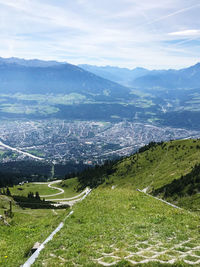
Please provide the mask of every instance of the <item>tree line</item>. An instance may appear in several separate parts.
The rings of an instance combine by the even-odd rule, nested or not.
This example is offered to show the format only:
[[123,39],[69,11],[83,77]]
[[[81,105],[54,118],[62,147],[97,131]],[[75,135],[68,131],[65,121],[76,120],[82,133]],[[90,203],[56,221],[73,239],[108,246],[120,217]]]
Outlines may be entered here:
[[180,179],[174,179],[171,183],[164,186],[160,188],[153,191],[153,194],[156,195],[163,193],[164,198],[172,197],[176,196],[181,197],[189,195],[190,196],[199,192],[200,192],[200,164],[196,164],[193,168],[191,172],[185,175],[180,177]]

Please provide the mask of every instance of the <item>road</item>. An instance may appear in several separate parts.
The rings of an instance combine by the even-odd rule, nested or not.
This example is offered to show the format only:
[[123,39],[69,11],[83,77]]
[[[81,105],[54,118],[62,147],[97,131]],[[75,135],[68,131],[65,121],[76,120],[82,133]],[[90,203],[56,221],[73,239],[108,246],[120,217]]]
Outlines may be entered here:
[[40,197],[53,197],[64,193],[64,190],[60,188],[53,186],[51,185],[59,183],[63,180],[55,180],[57,181],[47,182],[34,182],[34,184],[48,185],[49,188],[55,189],[61,191],[59,192],[54,194],[48,195],[43,195]]
[[[77,195],[73,197],[69,198],[49,199],[52,201],[55,201],[58,202],[53,205],[56,207],[62,205],[67,205],[72,206],[76,203],[84,199],[91,191],[91,189],[87,187],[84,191]],[[59,192],[54,194],[48,195],[42,195],[41,197],[45,198],[52,197],[59,195],[64,193],[64,190],[58,187],[54,186],[51,185],[56,184],[62,181],[63,180],[55,180],[57,181],[49,182],[35,182],[34,184],[48,185],[48,187],[61,191]]]
[[0,142],[0,146],[4,147],[8,149],[19,153],[32,158],[35,159],[40,160],[42,161],[46,159],[42,158],[41,158],[33,155],[27,152],[25,152],[17,148],[15,148],[5,144],[1,141]]

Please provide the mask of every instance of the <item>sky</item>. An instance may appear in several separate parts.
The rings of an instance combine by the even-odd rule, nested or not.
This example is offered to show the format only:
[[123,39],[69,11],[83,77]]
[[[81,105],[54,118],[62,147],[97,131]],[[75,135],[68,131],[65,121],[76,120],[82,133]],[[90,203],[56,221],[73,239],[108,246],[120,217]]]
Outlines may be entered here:
[[101,66],[108,65],[131,68],[142,67],[153,69],[183,68],[200,62],[200,0],[148,0],[0,0],[0,56],[5,58],[12,57],[16,57],[28,59],[38,58],[44,60],[53,60],[62,61],[74,64],[88,64]]

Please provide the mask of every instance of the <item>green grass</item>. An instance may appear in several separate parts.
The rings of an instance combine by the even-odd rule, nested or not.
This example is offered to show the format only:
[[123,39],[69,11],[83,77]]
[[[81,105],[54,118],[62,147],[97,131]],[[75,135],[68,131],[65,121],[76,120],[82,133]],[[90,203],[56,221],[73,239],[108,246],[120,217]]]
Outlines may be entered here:
[[29,101],[36,101],[40,103],[48,102],[50,104],[65,104],[76,103],[84,100],[86,97],[83,95],[75,93],[67,94],[50,95],[38,94],[27,94],[29,95],[24,94],[16,93],[18,94],[10,95],[0,95],[3,96],[10,97],[18,100]]
[[116,185],[120,187],[127,186],[135,189],[138,188],[142,189],[148,187],[149,187],[150,192],[153,188],[156,189],[171,182],[175,179],[179,179],[181,176],[190,172],[192,168],[196,163],[200,163],[200,149],[196,148],[200,145],[200,140],[180,140],[164,143],[161,147],[161,145],[154,147],[149,150],[142,153],[136,154],[122,160],[114,166],[115,171],[105,182],[104,186],[108,186]]
[[34,105],[32,105],[8,104],[3,104],[0,106],[0,110],[3,112],[8,113],[23,114],[28,115],[33,114],[48,115],[53,114],[58,112],[59,110],[58,108],[50,105],[40,105],[40,104],[32,106]]
[[[192,242],[195,246],[199,245],[200,239],[198,227],[199,223],[199,218],[194,214],[175,209],[161,202],[134,190],[124,188],[112,190],[100,188],[94,190],[85,200],[74,207],[74,214],[67,219],[64,227],[46,247],[42,252],[40,257],[33,266],[58,266],[62,263],[65,266],[98,266],[98,259],[105,259],[105,261],[113,261],[113,255],[119,257],[118,262],[128,260],[127,255],[136,259],[140,262],[141,258],[148,257],[148,252],[157,253],[159,251],[163,252],[162,260],[166,260],[174,257],[177,263],[180,259],[181,254],[176,250],[179,256],[173,254],[174,248],[180,244],[184,247],[183,241]],[[140,253],[148,250],[150,247],[150,251],[141,255]],[[189,251],[188,246],[185,251]],[[148,265],[152,267],[157,265]],[[107,257],[104,253],[108,253]]]
[[28,183],[21,186],[19,185],[14,186],[9,188],[12,195],[16,195],[27,196],[29,192],[34,192],[32,193],[39,192],[39,195],[46,195],[55,194],[59,192],[58,190],[54,189],[48,187],[48,184],[44,183],[45,184],[40,184]]
[[180,207],[193,211],[200,214],[200,194],[198,193],[197,193],[193,195],[181,196],[175,195],[174,197],[170,197],[166,199],[168,201],[175,204]]
[[[29,253],[35,242],[39,242],[42,243],[53,230],[57,227],[60,222],[66,215],[68,211],[64,210],[56,210],[56,213],[51,210],[40,209],[36,210],[30,209],[22,209],[13,203],[13,210],[14,216],[11,220],[9,217],[7,220],[10,224],[10,226],[7,226],[0,222],[0,267],[14,267],[19,266],[24,263],[30,254]],[[7,197],[0,196],[0,215],[4,214],[4,210],[8,208],[9,203]]]
[[4,156],[3,155],[5,152],[5,150],[0,150],[0,156]]
[[[52,241],[48,243],[36,262],[33,266],[38,267],[43,266],[101,266],[100,262],[113,263],[117,266],[132,266],[131,262],[137,262],[137,266],[155,267],[160,266],[171,266],[168,261],[175,260],[174,266],[189,266],[184,260],[188,260],[194,263],[198,260],[199,253],[200,235],[199,229],[200,225],[198,214],[181,209],[176,209],[135,190],[138,188],[142,189],[148,187],[150,191],[172,182],[175,178],[179,179],[184,174],[189,173],[194,165],[200,162],[200,140],[182,140],[173,141],[156,146],[142,153],[125,158],[114,165],[114,173],[106,176],[106,182],[96,189],[83,201],[73,206],[74,214],[68,218],[62,230],[58,232]],[[0,231],[0,255],[0,266],[14,266],[18,266],[25,261],[27,254],[34,242],[44,240],[47,235],[64,215],[64,211],[57,211],[57,217],[52,210],[23,210],[16,206],[14,208],[15,216],[10,222],[12,226],[1,226]],[[47,199],[58,198],[68,198],[77,195],[78,181],[76,177],[54,185],[65,190],[63,194]],[[25,184],[21,192],[17,187],[11,188],[11,194],[26,194],[30,191],[38,191],[40,195],[53,193],[47,185]],[[199,193],[190,197],[185,197],[178,200],[180,205],[186,208],[193,205],[196,209],[200,205]],[[7,204],[0,200],[0,215]],[[151,262],[151,256],[158,261],[141,264],[142,260],[147,259]],[[116,185],[115,189],[111,189],[112,185]],[[162,265],[159,261],[165,261]],[[55,189],[54,193],[59,192]]]
[[46,155],[44,153],[35,149],[31,149],[33,150],[28,150],[29,153],[39,157],[43,157]]
[[[39,195],[42,196],[54,194],[58,193],[60,192],[56,189],[55,189],[48,187],[48,183],[41,184],[31,183],[27,183],[23,185],[22,186],[18,185],[11,187],[9,187],[11,194],[12,195],[16,195],[27,196],[29,192],[34,192],[32,193],[39,192]],[[70,198],[75,196],[81,193],[82,192],[77,192],[78,182],[77,178],[70,178],[72,179],[65,180],[60,183],[56,183],[51,186],[54,186],[60,188],[64,190],[64,193],[61,194],[56,196],[50,197],[46,197],[44,198],[48,200],[55,199]]]
[[55,186],[64,190],[64,193],[54,197],[45,198],[49,200],[52,199],[57,198],[55,199],[68,198],[75,197],[75,196],[80,194],[82,192],[78,191],[80,192],[77,192],[78,185],[78,181],[77,178],[70,178],[72,179],[64,180],[60,183],[57,183],[52,186],[56,185]]

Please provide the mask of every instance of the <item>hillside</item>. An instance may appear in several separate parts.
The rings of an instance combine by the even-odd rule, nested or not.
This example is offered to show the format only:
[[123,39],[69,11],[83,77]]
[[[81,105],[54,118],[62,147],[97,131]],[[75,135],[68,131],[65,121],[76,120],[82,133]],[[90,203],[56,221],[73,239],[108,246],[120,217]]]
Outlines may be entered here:
[[[199,157],[200,155],[200,140],[177,140],[175,141],[156,143],[152,143],[140,149],[139,152],[129,157],[123,159],[117,162],[111,162],[105,165],[98,170],[94,169],[90,172],[84,171],[79,177],[79,181],[84,185],[95,187],[101,184],[101,187],[109,187],[130,188],[134,190],[138,188],[142,190],[146,188],[146,191],[151,193],[153,191],[171,183],[175,179],[180,179],[184,175],[189,174],[195,165],[200,163]],[[193,195],[197,194],[197,191],[193,191]]]
[[66,211],[60,209],[56,211],[56,216],[52,209],[38,209],[22,208],[14,202],[11,197],[4,196],[0,195],[0,215],[3,215],[5,210],[9,209],[9,203],[11,199],[12,203],[13,218],[6,218],[6,222],[8,222],[11,226],[5,225],[0,218],[0,237],[1,235],[0,244],[0,266],[5,266],[14,267],[19,266],[24,263],[25,259],[30,255],[30,251],[33,246],[35,242],[42,242],[54,229],[59,223],[62,218],[64,218]]
[[132,80],[132,86],[136,86],[146,88],[167,88],[173,90],[182,88],[185,89],[199,88],[199,79],[200,67],[200,63],[198,63],[193,66],[186,68],[178,70],[174,70],[172,69],[168,70],[156,71],[152,71],[146,75],[137,78]]
[[192,170],[192,171],[187,174],[183,176],[182,175],[180,179],[175,179],[170,183],[154,191],[153,192],[154,195],[157,195],[166,199],[171,202],[175,202],[178,206],[198,211],[200,211],[199,207],[200,203],[200,165],[195,165]]
[[187,212],[173,208],[144,194],[128,188],[116,188],[112,190],[108,188],[97,188],[84,201],[73,207],[74,212],[72,216],[68,218],[63,228],[45,248],[33,266],[38,267],[45,265],[53,267],[62,266],[119,266],[146,266],[150,267],[161,266],[188,266],[195,263],[199,264],[200,260],[199,247],[199,235],[197,226],[199,225],[199,217],[194,214],[188,216]]
[[[152,143],[142,148],[134,155],[115,162],[108,162],[101,167],[97,167],[91,170],[87,170],[80,174],[78,178],[82,185],[89,185],[95,188],[90,196],[84,201],[73,208],[74,212],[62,230],[46,248],[34,265],[38,267],[42,265],[55,266],[63,264],[69,266],[79,265],[84,266],[170,266],[199,266],[200,261],[199,244],[199,216],[194,213],[172,207],[144,193],[149,192],[159,193],[159,191],[172,192],[173,184],[180,184],[187,180],[186,187],[193,185],[193,189],[190,193],[186,190],[186,198],[182,207],[195,210],[196,205],[189,205],[189,201],[194,203],[199,191],[199,165],[194,165],[199,163],[200,140],[179,140],[167,142]],[[145,192],[138,192],[137,188],[142,189],[146,188]]]
[[[72,266],[76,265],[85,266],[149,266],[153,267],[160,266],[197,266],[200,262],[199,244],[200,240],[199,233],[199,216],[196,212],[199,201],[199,166],[200,140],[178,140],[169,142],[151,143],[141,148],[136,154],[117,161],[106,162],[106,164],[92,169],[88,169],[78,174],[78,178],[71,178],[59,183],[59,181],[44,183],[19,185],[10,188],[11,194],[20,196],[13,201],[14,218],[7,218],[11,228],[1,222],[1,234],[2,238],[0,242],[1,259],[1,265],[14,267],[18,263],[24,263],[28,257],[31,248],[36,241],[42,242],[58,223],[68,214],[69,210],[56,210],[43,207],[42,209],[20,208],[20,202],[16,203],[19,199],[24,200],[29,191],[38,192],[47,200],[69,204],[74,213],[66,221],[63,227],[47,245],[33,266]],[[179,189],[174,193],[179,196],[177,204],[181,204],[183,209],[174,208],[145,193],[146,191],[163,197],[168,197],[172,194],[167,200],[177,201],[173,194],[174,184],[180,185],[180,183],[186,185],[174,187]],[[0,213],[9,208],[9,201],[12,197],[0,196]],[[77,189],[85,189],[86,185],[92,187],[93,191],[80,203],[80,198],[85,191],[77,193]],[[17,232],[19,242],[15,242],[15,246],[10,245],[15,238]],[[21,247],[20,244],[26,237],[26,241]],[[192,185],[194,191],[187,192]],[[138,189],[145,189],[145,192],[139,192]],[[9,230],[9,239],[5,238]],[[41,237],[41,232],[45,233]]]

